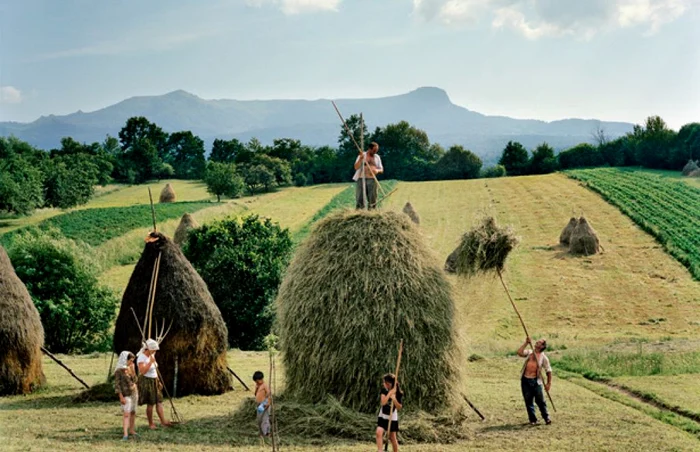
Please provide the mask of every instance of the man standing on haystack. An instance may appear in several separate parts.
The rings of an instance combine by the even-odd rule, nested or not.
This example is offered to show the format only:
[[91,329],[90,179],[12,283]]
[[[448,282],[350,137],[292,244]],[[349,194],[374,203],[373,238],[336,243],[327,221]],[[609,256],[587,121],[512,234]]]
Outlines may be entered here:
[[548,357],[543,353],[547,346],[546,340],[542,339],[538,340],[533,348],[535,352],[531,350],[524,350],[527,345],[532,345],[529,337],[527,337],[525,343],[521,345],[517,352],[518,356],[527,358],[521,371],[521,388],[525,403],[529,419],[531,425],[537,425],[537,419],[533,400],[536,402],[542,416],[547,425],[551,424],[543,391],[543,383],[540,373],[540,369],[544,369],[547,376],[547,382],[544,386],[547,393],[551,388],[552,369]]
[[356,209],[364,209],[366,204],[369,209],[376,209],[378,188],[375,175],[383,173],[383,167],[380,156],[378,154],[379,147],[376,142],[372,142],[369,147],[368,151],[359,154],[354,165],[355,172],[353,179],[356,183]]

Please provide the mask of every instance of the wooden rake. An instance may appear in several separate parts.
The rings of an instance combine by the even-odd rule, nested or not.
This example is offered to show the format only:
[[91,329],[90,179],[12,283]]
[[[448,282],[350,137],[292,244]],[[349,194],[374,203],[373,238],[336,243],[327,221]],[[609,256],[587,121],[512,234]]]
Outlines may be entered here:
[[[385,452],[388,450],[388,445],[391,432],[390,428],[391,428],[392,419],[394,411],[394,400],[392,400],[390,406],[390,411],[388,423],[386,433],[384,440],[384,448]],[[395,377],[394,388],[398,388],[399,377],[398,379],[403,349],[403,339],[401,339],[399,347],[399,351],[397,361],[395,373]]]

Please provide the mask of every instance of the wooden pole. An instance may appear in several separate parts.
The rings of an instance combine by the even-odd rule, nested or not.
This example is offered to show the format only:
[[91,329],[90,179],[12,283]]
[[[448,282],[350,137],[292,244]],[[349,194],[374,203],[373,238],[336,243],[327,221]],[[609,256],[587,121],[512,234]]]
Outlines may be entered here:
[[[398,388],[399,378],[398,378],[403,349],[403,339],[401,339],[399,349],[396,368],[395,373],[395,378],[394,389]],[[394,400],[392,400],[390,406],[390,412],[389,417],[386,434],[387,434],[385,441],[384,447],[386,452],[388,450],[388,446],[389,440],[391,433],[390,429],[392,421],[394,404]]]
[[150,187],[148,187],[149,197],[152,215],[153,227],[153,232],[157,232],[156,223],[156,217],[154,205],[151,191]]
[[[524,322],[517,308],[503,279],[501,271],[497,268],[497,273],[502,284],[509,299],[511,304],[515,311],[519,319],[527,337],[530,338],[530,336],[528,332]],[[533,345],[530,341],[530,346],[535,356],[535,361],[537,368],[537,373],[540,378],[541,376],[541,370],[537,359],[535,350]],[[545,390],[552,406],[553,409],[556,413],[556,408],[549,392],[545,386]]]
[[366,161],[364,157],[364,127],[363,116],[360,112],[360,145],[363,152],[359,155],[362,160],[362,169],[361,173],[362,181],[363,206],[366,211],[368,208],[367,194],[366,179],[365,177],[366,173]]
[[227,370],[242,384],[246,391],[250,391],[250,390],[243,380],[241,380],[235,372],[229,367],[227,367]]
[[159,252],[154,265],[155,271],[155,275],[151,289],[151,294],[150,308],[148,316],[148,339],[152,338],[151,337],[152,320],[153,310],[155,302],[155,298],[160,265],[161,257],[161,252]]
[[175,419],[177,423],[181,423],[182,419],[177,412],[177,411],[173,402],[173,401],[168,392],[164,381],[158,367],[156,367],[157,374],[160,381],[166,394],[170,403],[172,412],[171,415]]
[[174,370],[173,393],[173,397],[176,397],[177,391],[178,370],[178,358],[179,357],[175,356],[174,363]]
[[62,367],[67,371],[78,381],[87,389],[90,389],[90,386],[86,383],[72,371],[72,370],[45,348],[41,345],[41,351]]
[[115,353],[113,352],[112,351],[111,355],[110,363],[108,371],[107,380],[108,382],[112,374],[112,371],[113,361]]
[[274,405],[272,389],[272,373],[273,369],[272,358],[272,352],[270,349],[269,356],[269,365],[270,391],[269,399],[270,403],[269,410],[270,408],[270,433],[272,448],[272,452],[277,452],[276,441],[276,437],[274,429],[273,412],[274,414]]
[[485,418],[480,412],[469,400],[466,396],[467,395],[462,394],[462,396],[467,403],[479,416],[482,420],[485,420]]

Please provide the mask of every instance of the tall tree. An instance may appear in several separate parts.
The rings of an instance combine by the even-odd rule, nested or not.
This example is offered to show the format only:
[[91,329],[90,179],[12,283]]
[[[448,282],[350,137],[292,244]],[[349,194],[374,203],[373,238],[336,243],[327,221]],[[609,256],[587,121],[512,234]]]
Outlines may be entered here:
[[465,149],[460,145],[452,145],[449,149],[435,165],[437,178],[446,180],[453,179],[470,179],[479,177],[483,162],[480,158],[470,151]]
[[390,124],[383,128],[376,128],[370,139],[379,144],[379,154],[385,164],[384,178],[390,179],[415,180],[420,178],[423,168],[419,161],[426,161],[434,156],[426,132],[413,126],[405,120],[395,124]]
[[243,190],[244,184],[243,180],[238,174],[235,165],[231,163],[208,162],[207,168],[204,180],[207,186],[207,191],[217,197],[217,202],[220,202],[221,196],[226,196],[230,198],[235,198],[239,196]]
[[212,146],[212,150],[208,159],[213,162],[228,163],[234,163],[237,157],[246,151],[245,145],[235,138],[230,140],[215,139]]
[[558,163],[554,153],[554,149],[550,145],[545,142],[537,146],[533,152],[530,168],[530,172],[533,174],[547,174],[557,170]]
[[206,165],[204,143],[202,139],[195,135],[190,131],[181,131],[172,134],[169,136],[166,147],[166,152],[163,158],[165,162],[173,166],[176,177],[187,179],[201,179],[204,175]]
[[506,168],[507,174],[513,176],[525,174],[527,173],[529,165],[529,156],[527,151],[522,144],[516,141],[509,141],[504,149],[501,157],[498,163]]
[[168,138],[168,134],[155,124],[151,122],[143,116],[138,117],[132,117],[128,119],[125,125],[119,132],[119,138],[123,150],[127,150],[134,146],[138,142],[145,139],[149,141],[156,149],[161,160],[165,152]]

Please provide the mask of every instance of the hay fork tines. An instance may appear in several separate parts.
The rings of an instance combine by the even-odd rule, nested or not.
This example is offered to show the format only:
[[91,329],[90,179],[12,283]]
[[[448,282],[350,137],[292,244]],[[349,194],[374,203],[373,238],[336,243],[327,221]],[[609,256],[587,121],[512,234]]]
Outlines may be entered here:
[[173,323],[172,319],[166,331],[165,326],[165,319],[163,319],[162,324],[160,329],[156,328],[156,341],[160,344],[162,343],[165,338],[168,334],[171,328]]

